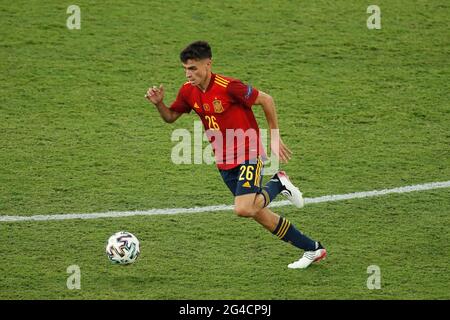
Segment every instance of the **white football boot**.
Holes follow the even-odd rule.
[[[301,208],[304,206],[304,200],[302,196],[302,192],[296,187],[293,185],[284,171],[279,171],[276,175],[284,188],[281,192],[281,194],[287,197],[289,201],[291,201],[296,207]]]
[[[310,264],[314,262],[318,262],[325,259],[327,255],[326,249],[322,247],[322,246],[319,241],[318,245],[318,249],[317,249],[313,251],[305,251],[303,255],[299,260],[292,263],[288,265],[288,268],[293,269],[302,269],[307,268]]]

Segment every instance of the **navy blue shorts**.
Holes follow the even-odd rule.
[[[257,193],[261,190],[262,178],[263,166],[263,162],[260,157],[256,158],[258,159],[248,160],[234,168],[229,170],[219,170],[222,177],[225,183],[228,187],[234,196],[237,196],[246,194]]]

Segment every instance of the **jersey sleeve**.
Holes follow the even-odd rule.
[[[243,105],[246,107],[251,108],[257,98],[260,92],[255,88],[240,81],[231,81],[227,87],[228,94],[229,94]]]
[[[185,96],[184,87],[184,85],[179,91],[177,95],[176,100],[171,104],[170,109],[180,113],[189,113],[192,109],[190,105],[189,105]]]

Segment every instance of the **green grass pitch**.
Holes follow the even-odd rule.
[[[209,41],[213,49],[213,71],[240,79],[272,95],[276,101],[282,137],[294,154],[293,159],[283,167],[308,198],[450,180],[450,40],[448,33],[450,6],[447,1],[376,1],[381,10],[381,30],[369,30],[366,26],[368,1],[129,1],[116,2],[76,1],[81,10],[81,30],[69,30],[66,26],[68,1],[17,1],[0,3],[0,215],[64,214],[138,210],[232,204],[232,198],[214,165],[174,165],[171,161],[171,132],[178,128],[193,129],[194,114],[182,117],[174,125],[166,125],[143,96],[150,85],[165,84],[167,104],[172,101],[185,78],[177,54],[189,42],[201,39]],[[305,270],[288,270],[287,264],[299,258],[301,252],[279,240],[252,221],[236,217],[232,211],[191,214],[58,221],[0,222],[0,299],[390,299],[450,299],[450,188],[310,205],[300,210],[288,205],[273,210],[288,218],[306,234],[321,241],[329,251],[328,259]],[[135,233],[141,241],[141,255],[135,264],[125,267],[110,264],[103,251],[108,237],[119,229]],[[67,289],[68,266],[80,266],[82,289]],[[369,290],[367,267],[377,265],[381,273],[381,289]],[[253,108],[261,127],[267,127],[261,108]]]

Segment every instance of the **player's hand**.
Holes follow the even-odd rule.
[[[280,137],[279,142],[279,158],[282,163],[289,163],[287,162],[291,159],[292,153],[292,152],[284,143]]]
[[[288,162],[291,158],[292,152],[284,143],[281,138],[278,134],[271,136],[271,149],[282,163],[288,163]]]
[[[159,87],[153,86],[150,88],[148,90],[145,96],[145,98],[151,102],[155,105],[163,101],[164,95],[164,89],[162,83]]]

